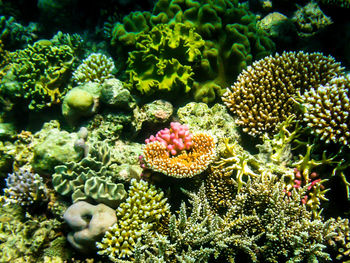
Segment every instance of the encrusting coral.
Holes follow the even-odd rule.
[[[342,68],[339,63],[335,61],[333,57],[324,55],[320,53],[305,53],[301,51],[297,52],[284,52],[280,55],[270,56],[255,62],[241,73],[238,77],[234,85],[227,89],[222,98],[226,106],[234,113],[238,115],[237,124],[243,126],[243,130],[254,136],[255,135],[261,136],[265,133],[272,134],[276,131],[277,124],[284,121],[290,116],[297,113],[294,100],[298,93],[302,94],[306,91],[312,88],[316,88],[329,82],[332,78],[342,74]]]
[[[140,240],[142,231],[152,232],[155,231],[161,219],[170,215],[170,207],[162,191],[157,189],[154,185],[150,185],[147,181],[133,179],[128,193],[128,197],[125,202],[121,203],[117,210],[117,221],[105,234],[101,242],[97,242],[97,246],[99,249],[98,254],[108,256],[110,260],[115,262],[119,259],[132,259],[136,243]]]
[[[208,166],[216,157],[216,146],[215,137],[206,133],[198,132],[191,135],[190,141],[184,142],[180,139],[182,143],[190,143],[188,149],[184,147],[176,149],[180,151],[174,151],[175,154],[171,155],[166,143],[156,140],[152,141],[148,141],[144,147],[141,161],[145,167],[154,171],[160,172],[166,175],[179,178],[185,178],[192,177],[201,173],[206,170]],[[169,130],[175,138],[177,131]],[[169,140],[173,136],[169,134]]]
[[[78,85],[83,84],[89,82],[96,82],[101,83],[105,80],[113,77],[113,73],[115,69],[115,66],[112,58],[110,58],[103,54],[99,53],[92,53],[85,59],[83,61],[79,66],[73,73],[73,79]]]
[[[301,98],[302,104],[304,108],[304,120],[311,129],[311,132],[318,136],[327,143],[331,142],[344,145],[348,145],[350,141],[350,133],[349,128],[350,116],[350,100],[349,96],[350,88],[350,76],[341,76],[343,77],[334,78],[324,85],[314,88],[312,88],[304,93]]]

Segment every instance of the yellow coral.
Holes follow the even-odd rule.
[[[195,133],[192,138],[193,144],[189,151],[183,151],[177,155],[173,156],[169,156],[168,151],[164,145],[158,141],[156,141],[146,144],[142,154],[147,167],[155,171],[163,173],[169,176],[180,178],[192,177],[204,171],[216,156],[216,145],[214,136],[204,133]]]
[[[292,115],[296,113],[293,99],[299,92],[302,93],[312,87],[316,88],[320,85],[324,85],[334,77],[343,72],[340,63],[335,62],[334,58],[330,56],[325,56],[320,53],[285,52],[281,55],[269,56],[255,62],[240,74],[233,86],[226,91],[222,98],[226,106],[234,113],[238,115],[237,124],[242,125],[244,131],[252,135],[273,134],[276,130],[278,123],[282,122]]]
[[[117,214],[118,222],[111,227],[106,233],[102,241],[97,243],[97,247],[101,250],[97,254],[106,255],[113,261],[124,258],[131,258],[134,252],[134,247],[141,237],[141,230],[152,231],[160,220],[165,217],[169,216],[170,208],[166,198],[164,198],[164,193],[145,181],[138,181],[133,178],[129,191],[129,195],[125,202],[121,204],[117,210]]]

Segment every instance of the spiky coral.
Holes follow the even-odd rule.
[[[294,99],[298,92],[303,93],[312,87],[316,88],[321,85],[323,85],[342,72],[341,64],[336,62],[332,56],[325,56],[320,53],[285,52],[281,55],[269,56],[255,62],[240,74],[237,80],[231,88],[228,88],[222,98],[227,107],[234,113],[238,115],[237,124],[243,126],[243,130],[252,135],[258,135],[262,136],[265,133],[274,133],[278,123],[282,122],[295,113],[293,97]]]
[[[170,208],[162,191],[156,189],[155,186],[151,185],[145,181],[138,181],[133,179],[128,193],[129,195],[125,202],[121,204],[117,210],[117,214],[118,222],[111,227],[106,233],[102,241],[97,243],[97,247],[101,250],[97,253],[101,255],[106,255],[113,261],[120,259],[132,258],[134,253],[135,245],[140,239],[142,231],[154,231],[154,230],[161,219],[169,215],[170,211]]]
[[[105,80],[113,77],[113,71],[115,70],[115,66],[112,58],[110,58],[103,54],[97,53],[92,53],[85,59],[73,73],[73,79],[78,85],[83,84],[89,82],[96,82],[101,83]]]
[[[7,175],[6,184],[7,188],[4,189],[4,195],[6,203],[15,203],[20,204],[24,206],[28,206],[37,203],[48,200],[48,190],[45,185],[42,178],[38,174],[34,174],[30,172],[23,169],[18,170],[20,171]]]
[[[214,159],[216,155],[215,144],[215,138],[209,134],[203,133],[194,133],[192,139],[192,145],[189,151],[185,150],[179,153],[178,155],[170,156],[166,147],[160,142],[156,141],[146,144],[143,151],[143,159],[147,168],[159,172],[163,173],[169,176],[180,178],[192,177],[204,171]]]
[[[317,135],[327,143],[331,142],[348,145],[350,141],[350,132],[348,126],[350,122],[350,100],[349,96],[350,88],[350,76],[344,76],[342,77],[334,78],[326,84],[316,88],[312,88],[303,94],[302,99],[305,111],[304,114],[304,120],[311,129],[311,132]]]

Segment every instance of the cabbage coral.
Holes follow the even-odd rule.
[[[282,122],[295,113],[294,97],[299,93],[303,93],[312,87],[316,88],[321,85],[324,85],[334,77],[341,73],[342,69],[339,63],[335,62],[334,58],[330,56],[325,56],[320,53],[285,52],[281,55],[269,56],[255,62],[240,74],[236,82],[228,89],[222,98],[226,106],[234,113],[238,115],[237,124],[243,126],[243,131],[247,132],[252,135],[273,134],[276,130],[277,124]]]

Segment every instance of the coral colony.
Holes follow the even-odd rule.
[[[240,262],[255,263],[350,262],[350,33],[350,0],[241,0],[139,0],[71,1],[49,0],[27,1],[20,0],[0,1],[0,262],[59,263],[209,263]]]
[[[158,141],[162,143],[167,150],[171,155],[176,155],[184,150],[189,150],[193,144],[192,140],[192,136],[189,130],[187,125],[182,125],[177,122],[170,122],[170,129],[166,128],[157,132],[156,136],[151,135],[150,138],[145,140],[146,145],[151,142]]]

